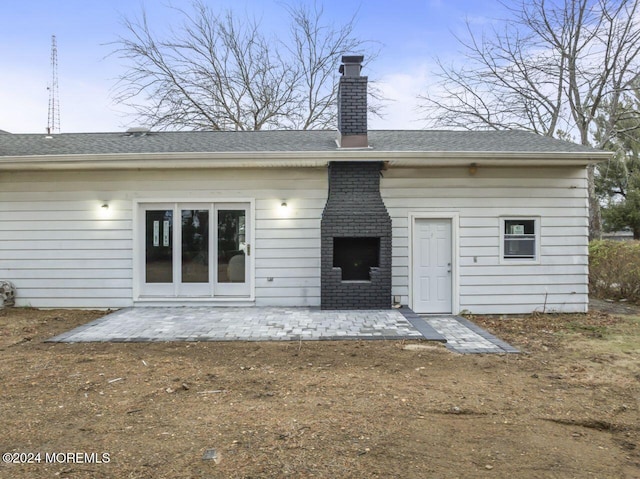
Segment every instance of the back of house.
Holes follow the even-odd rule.
[[[510,314],[536,311],[585,312],[588,306],[588,206],[587,165],[608,158],[608,153],[522,131],[369,131],[367,127],[367,78],[360,75],[361,57],[345,57],[340,84],[337,131],[157,132],[135,129],[126,133],[40,134],[0,134],[0,278],[16,285],[16,305],[49,308],[115,308],[152,305],[208,305],[303,306],[330,309],[380,309],[403,303],[419,313]]]

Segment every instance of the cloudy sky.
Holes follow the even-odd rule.
[[[50,77],[51,35],[57,35],[60,116],[61,132],[121,131],[135,125],[135,118],[123,108],[113,102],[113,88],[117,77],[127,70],[122,61],[110,54],[114,49],[112,42],[123,34],[122,17],[135,18],[145,7],[152,27],[169,27],[175,19],[175,13],[167,7],[169,0],[61,0],[3,0],[0,15],[0,129],[15,133],[37,133],[46,132]],[[455,35],[465,35],[465,18],[479,29],[488,28],[493,20],[504,16],[504,10],[497,0],[317,0],[323,6],[326,20],[342,24],[357,12],[356,35],[360,38],[379,42],[381,49],[380,57],[362,73],[378,81],[384,95],[390,100],[383,119],[370,119],[370,129],[417,129],[425,126],[415,108],[417,95],[433,82],[434,60],[437,55],[446,62],[460,60]],[[281,1],[273,0],[206,0],[211,7],[223,9],[232,6],[240,14],[246,12],[259,19],[265,30],[277,31],[282,19]],[[190,0],[172,0],[170,5],[188,8]]]

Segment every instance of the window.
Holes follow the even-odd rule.
[[[537,260],[538,235],[537,226],[538,220],[531,218],[510,218],[508,219],[502,219],[502,234],[503,238],[502,245],[502,256],[504,260]]]

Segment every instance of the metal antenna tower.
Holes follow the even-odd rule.
[[[48,113],[47,134],[60,133],[60,119],[59,102],[58,79],[58,71],[57,48],[56,36],[52,34],[51,53],[51,80],[50,84],[47,88],[49,92]]]

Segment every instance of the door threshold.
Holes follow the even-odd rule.
[[[164,299],[141,299],[133,302],[133,307],[210,307],[255,307],[255,300],[238,298],[226,298],[224,299],[172,299],[168,300]]]

